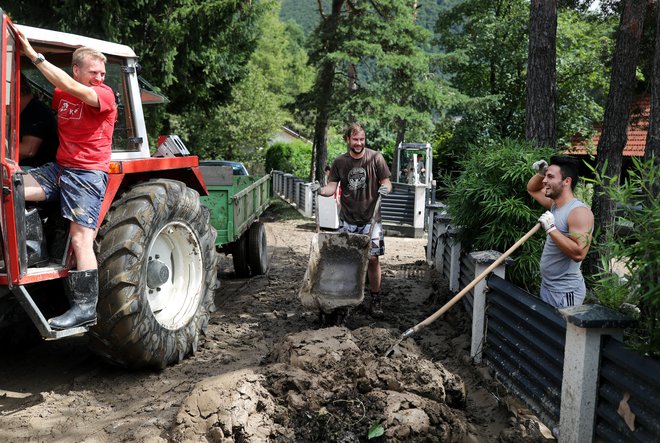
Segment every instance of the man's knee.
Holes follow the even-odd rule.
[[[44,190],[40,184],[29,174],[24,175],[24,197],[26,201],[43,201],[47,198]]]
[[[93,245],[95,230],[86,227],[73,222],[70,222],[70,233],[72,245],[75,247],[93,247]]]

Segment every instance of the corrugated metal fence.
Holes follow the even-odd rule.
[[[489,292],[487,298],[487,338],[483,353],[485,361],[495,368],[501,381],[522,399],[547,426],[554,427],[559,424],[560,406],[566,327],[566,321],[555,309],[496,275],[491,275],[488,279]]]
[[[596,436],[610,443],[653,442],[660,442],[660,362],[644,357],[624,347],[622,343],[610,337],[604,337],[602,346],[596,427]],[[622,415],[626,416],[628,420],[623,419]]]

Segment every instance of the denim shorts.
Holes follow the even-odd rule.
[[[371,249],[370,256],[380,256],[384,255],[385,248],[384,239],[384,235],[381,223],[376,223],[371,237]],[[340,222],[338,232],[342,232],[358,234],[368,235],[371,225],[370,223],[365,225],[357,225],[351,224],[341,219]]]
[[[46,195],[46,201],[50,202],[60,200],[61,213],[63,217],[79,225],[92,229],[97,228],[101,205],[104,197],[108,179],[107,172],[68,168],[64,168],[55,163],[48,163],[42,166],[29,170],[29,174],[39,183]]]

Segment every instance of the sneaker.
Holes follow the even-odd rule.
[[[375,318],[383,318],[383,312],[381,302],[380,292],[371,292],[370,297],[370,314]]]

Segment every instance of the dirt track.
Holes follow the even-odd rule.
[[[369,430],[382,430],[383,436],[370,441],[543,442],[535,422],[498,387],[485,368],[474,367],[469,358],[469,322],[459,305],[402,347],[395,357],[385,358],[383,353],[401,332],[427,317],[449,299],[449,293],[425,263],[425,240],[388,236],[383,264],[384,318],[376,322],[358,307],[346,320],[345,327],[323,328],[315,313],[305,312],[296,296],[306,267],[313,224],[280,203],[264,215],[272,263],[268,275],[249,279],[234,279],[230,260],[222,258],[221,282],[207,335],[196,355],[160,372],[132,372],[106,365],[87,350],[85,337],[48,342],[2,355],[0,367],[0,441],[117,442],[232,441],[366,441]]]

